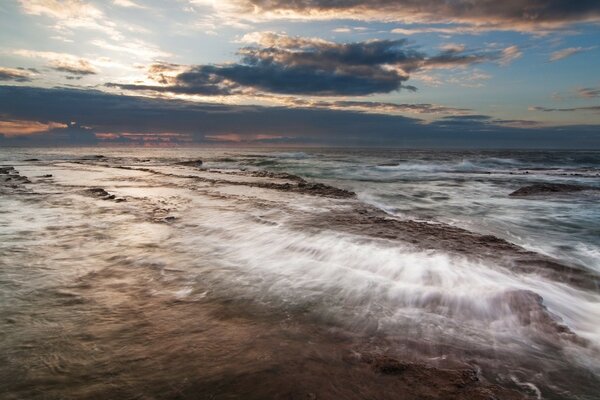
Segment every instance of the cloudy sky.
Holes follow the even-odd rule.
[[[106,0],[3,0],[0,4],[0,145],[195,145],[332,145],[430,147],[485,147],[600,148],[600,1],[594,0]]]

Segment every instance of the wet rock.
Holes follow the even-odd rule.
[[[0,175],[4,175],[13,174],[13,173],[18,174],[14,167],[10,166],[5,166],[7,167],[0,167]]]
[[[309,230],[333,229],[354,234],[399,241],[427,250],[433,249],[447,251],[464,256],[492,259],[509,269],[522,273],[540,275],[550,279],[570,283],[578,287],[595,290],[600,286],[600,276],[581,266],[564,264],[551,258],[525,249],[496,236],[481,234],[445,224],[395,218],[374,207],[366,205],[358,205],[351,210],[332,210],[301,222],[296,225],[298,229]]]
[[[397,375],[402,373],[406,371],[409,367],[408,363],[401,362],[393,358],[386,356],[378,356],[367,360],[367,362],[371,364],[374,370],[379,373],[387,375]]]
[[[237,160],[233,158],[229,158],[225,157],[226,158],[219,158],[212,160],[215,162],[236,162]]]
[[[544,304],[542,296],[530,290],[512,290],[501,295],[496,299],[498,303],[504,304],[517,319],[523,327],[530,327],[534,328],[536,332],[546,336],[550,340],[554,341],[560,337],[577,343],[585,346],[587,343],[584,339],[578,336],[567,326],[563,324],[561,319],[556,315],[552,314]]]
[[[291,174],[283,172],[273,172],[265,170],[261,170],[259,171],[255,171],[245,174],[256,177],[261,177],[279,179],[284,179],[299,182],[307,182],[303,178],[296,175]]]
[[[46,174],[44,175],[40,176],[43,178],[50,178],[54,176],[51,174]]]
[[[86,189],[86,192],[93,195],[97,197],[104,197],[109,196],[109,194],[105,189],[101,188],[89,188],[91,189]]]
[[[197,160],[193,160],[178,162],[177,165],[178,165],[193,167],[199,168],[203,165],[203,161],[199,159]]]
[[[28,162],[35,162],[40,161],[40,159],[34,158],[29,158],[31,159],[26,159],[23,161]]]
[[[522,187],[515,191],[509,194],[509,196],[515,197],[553,194],[568,193],[581,191],[586,190],[597,190],[597,188],[587,186],[579,185],[568,184],[548,183],[540,183]]]
[[[357,195],[355,193],[347,190],[319,183],[309,183],[305,181],[298,183],[297,187],[299,192],[314,195],[322,196],[326,197],[343,198],[353,198]]]
[[[123,199],[116,199],[116,196],[113,194],[111,194],[104,189],[102,188],[90,188],[83,191],[87,194],[94,197],[99,198],[103,200],[114,200],[117,202],[126,201]]]
[[[383,163],[376,165],[379,167],[395,167],[400,165],[397,163]]]

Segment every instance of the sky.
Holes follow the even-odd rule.
[[[103,0],[1,0],[0,5],[0,146],[71,146],[104,145],[139,146],[242,145],[265,146],[378,146],[444,148],[600,148],[600,0]]]

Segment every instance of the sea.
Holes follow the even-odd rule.
[[[2,148],[0,156],[0,399],[262,399],[266,398],[321,399],[403,398],[460,399],[600,399],[600,151],[430,150],[332,148]],[[510,195],[520,188],[542,184],[574,184],[581,190]]]

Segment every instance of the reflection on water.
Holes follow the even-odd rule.
[[[598,208],[595,193],[552,199],[510,199],[506,195],[523,183],[538,180],[575,181],[597,186],[598,154],[472,154],[336,152],[296,152],[100,150],[106,158],[84,157],[91,152],[83,150],[1,152],[3,164],[13,166],[32,181],[31,185],[5,181],[0,199],[0,271],[1,304],[0,398],[399,398],[514,398],[594,398],[599,391],[600,293],[536,274],[515,272],[505,261],[455,254],[383,238],[307,226],[319,213],[352,212],[360,200],[375,204],[402,218],[433,219],[500,236],[590,270],[598,269]],[[268,160],[272,170],[291,172],[356,191],[360,199],[333,199],[251,186],[260,178],[211,172],[174,165],[176,160],[203,158],[205,168],[253,168]],[[411,363],[400,372],[372,360],[383,355]],[[84,189],[99,186],[115,198],[100,198]],[[220,176],[237,184],[214,183],[214,176]],[[40,162],[21,161],[35,156]]]

